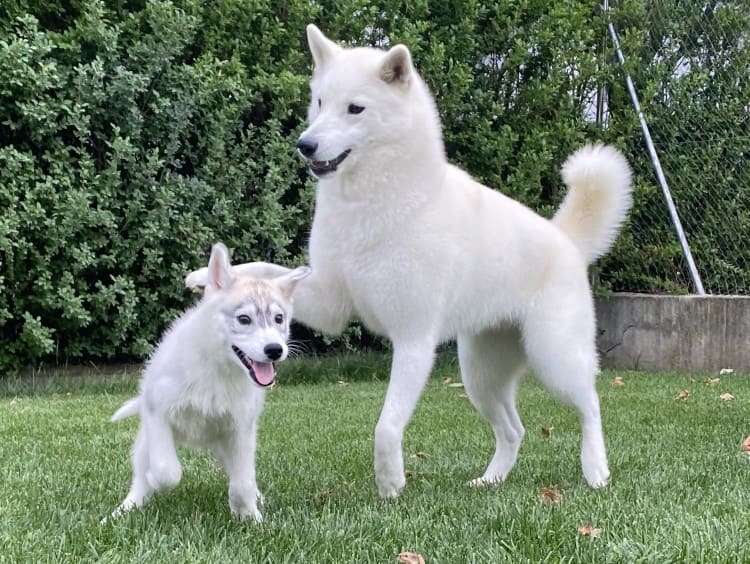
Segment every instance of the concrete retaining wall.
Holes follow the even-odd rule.
[[[625,369],[693,371],[717,372],[723,368],[731,368],[738,372],[750,372],[750,296],[669,296],[619,293],[597,301],[598,345],[603,366]]]

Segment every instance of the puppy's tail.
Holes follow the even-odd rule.
[[[613,147],[602,145],[587,145],[569,156],[562,168],[562,177],[569,190],[566,197],[551,221],[571,238],[589,263],[605,254],[614,242],[632,204],[631,170],[624,156]]]
[[[118,421],[125,418],[137,415],[140,413],[140,396],[139,396],[129,400],[118,409],[111,418],[111,421]]]

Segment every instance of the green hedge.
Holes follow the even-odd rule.
[[[561,3],[521,0],[514,2],[401,2],[194,0],[181,1],[7,0],[0,11],[0,372],[44,363],[141,359],[148,353],[165,325],[194,298],[181,285],[186,272],[205,263],[207,247],[216,240],[225,241],[236,260],[270,260],[286,264],[303,263],[314,188],[293,145],[304,125],[310,64],[303,28],[312,20],[332,37],[353,45],[403,42],[411,48],[418,67],[437,96],[449,157],[481,179],[550,216],[564,194],[557,171],[565,156],[586,141],[605,140],[622,146],[634,162],[644,161],[639,133],[621,93],[609,130],[602,130],[586,115],[595,89],[621,80],[608,52],[602,55],[605,25],[596,3],[581,0]],[[627,232],[612,257],[600,263],[603,285],[638,290],[642,258]],[[647,166],[639,167],[641,192],[653,190]],[[671,241],[663,252],[668,266],[680,252]],[[636,2],[622,17],[635,18],[645,6]],[[673,275],[662,268],[655,274],[658,281]]]

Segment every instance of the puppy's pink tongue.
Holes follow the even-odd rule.
[[[256,380],[262,386],[267,386],[273,383],[275,376],[275,372],[273,363],[254,362],[253,360],[252,365]]]

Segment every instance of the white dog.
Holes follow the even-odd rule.
[[[262,518],[257,506],[259,495],[255,476],[255,455],[257,422],[262,409],[265,389],[274,383],[275,373],[273,362],[285,360],[292,309],[291,297],[297,282],[309,274],[309,267],[300,267],[274,279],[260,280],[234,276],[226,247],[220,243],[213,246],[208,266],[204,297],[196,306],[182,315],[166,333],[147,365],[140,384],[140,394],[122,406],[112,417],[113,421],[139,414],[141,423],[132,453],[133,478],[129,494],[114,512],[113,516],[144,504],[152,493],[173,488],[181,480],[181,468],[175,448],[177,442],[210,448],[229,476],[229,503],[232,513],[243,519],[249,516],[258,521]]]
[[[309,125],[296,144],[319,180],[309,250],[312,275],[301,283],[296,294],[295,319],[326,332],[337,333],[356,314],[369,329],[389,337],[394,349],[389,387],[375,433],[375,475],[381,497],[396,497],[405,483],[401,445],[403,434],[430,372],[437,344],[456,338],[463,381],[472,403],[494,428],[495,453],[483,475],[472,482],[480,485],[504,479],[514,464],[524,431],[515,406],[516,386],[528,365],[554,394],[577,409],[582,425],[581,461],[585,478],[592,487],[604,486],[609,476],[595,382],[598,371],[593,304],[586,266],[609,249],[631,205],[631,172],[622,154],[608,146],[586,146],[568,158],[561,171],[570,192],[551,222],[519,203],[474,181],[470,176],[446,162],[439,119],[433,99],[413,66],[408,48],[398,44],[389,50],[339,47],[311,24],[306,31],[315,67],[311,83],[312,98],[308,113]],[[284,271],[264,262],[236,266],[235,271],[265,276]],[[205,284],[205,269],[190,274],[185,281],[191,287]]]

